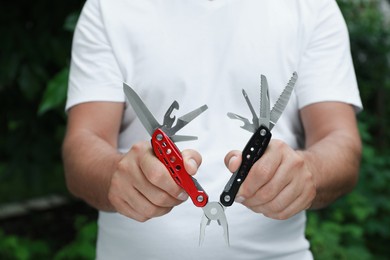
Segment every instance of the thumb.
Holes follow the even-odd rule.
[[[229,171],[233,173],[234,172],[238,169],[241,163],[242,159],[241,152],[237,150],[232,150],[234,151],[230,151],[225,157],[224,161],[226,166],[229,170]]]
[[[184,163],[184,166],[187,172],[191,175],[195,175],[202,161],[202,157],[201,156],[197,151],[189,149],[187,149],[182,151],[182,155]]]

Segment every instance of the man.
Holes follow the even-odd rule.
[[[79,19],[74,38],[67,107],[69,118],[63,150],[67,184],[72,193],[100,210],[97,259],[313,259],[304,235],[306,209],[324,207],[353,188],[357,180],[361,147],[355,116],[361,105],[350,54],[348,35],[344,20],[334,0],[214,0],[142,0],[88,0]],[[261,73],[268,78],[271,105],[273,105],[294,71],[298,71],[299,78],[292,96],[282,116],[273,130],[273,138],[263,157],[255,163],[236,197],[236,202],[226,210],[229,227],[231,247],[225,247],[220,227],[213,225],[207,228],[203,247],[197,247],[200,219],[203,211],[193,205],[184,191],[176,185],[163,165],[154,155],[149,142],[150,138],[125,98],[122,87],[123,81],[133,87],[156,117],[161,120],[168,107],[175,98],[181,105],[178,116],[204,104],[210,108],[184,128],[179,134],[197,135],[200,140],[177,144],[182,151],[187,171],[196,177],[213,201],[217,200],[230,176],[229,171],[234,172],[241,163],[240,151],[251,136],[226,116],[227,111],[247,116],[249,112],[241,95],[241,88],[245,89],[250,97],[258,97]]]

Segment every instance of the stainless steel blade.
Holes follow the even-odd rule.
[[[209,224],[213,221],[217,221],[218,225],[220,225],[223,229],[223,235],[227,246],[230,246],[228,224],[225,213],[225,207],[219,202],[208,202],[206,206],[202,208],[204,212],[201,222],[200,226],[199,247],[203,244],[205,233],[206,226],[211,225]]]
[[[204,105],[178,118],[176,124],[171,128],[166,128],[164,127],[163,129],[166,134],[171,137],[172,136],[195,118],[205,111],[208,108],[207,105]]]
[[[188,141],[197,140],[198,138],[197,136],[193,136],[181,135],[173,135],[169,137],[173,142],[178,143],[176,142]]]
[[[200,225],[200,229],[199,242],[199,246],[203,246],[202,245],[204,241],[206,226],[208,226],[210,224],[211,220],[206,217],[204,213],[202,216],[202,217]]]
[[[296,72],[294,72],[290,80],[275,104],[270,113],[270,124],[269,129],[271,130],[274,126],[280,117],[284,110],[287,105],[296,82],[298,78],[298,76]]]
[[[266,77],[263,75],[261,75],[261,79],[260,96],[260,111],[259,124],[262,125],[266,126],[268,129],[270,126],[270,104],[268,87],[268,83]]]
[[[252,122],[256,129],[260,126],[259,123],[259,119],[251,103],[247,94],[243,88],[242,91],[242,92],[245,99],[251,112],[253,117],[252,118]]]
[[[126,96],[134,110],[137,115],[137,116],[144,126],[148,133],[152,136],[154,131],[161,126],[151,113],[138,95],[130,86],[125,83],[123,83],[123,88]]]
[[[173,124],[176,118],[175,116],[171,117],[171,115],[174,109],[179,109],[179,103],[175,100],[168,109],[164,117],[163,123],[163,127],[164,126],[168,128],[172,127]]]
[[[244,124],[241,128],[253,133],[255,133],[257,129],[254,125],[255,124],[250,123],[250,121],[246,118],[241,116],[234,113],[229,112],[227,114],[230,119],[236,119],[242,121]]]

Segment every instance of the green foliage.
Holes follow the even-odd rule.
[[[0,259],[7,260],[18,260],[41,259],[47,259],[47,254],[48,256],[49,250],[48,245],[44,241],[36,240],[32,240],[12,235],[7,237],[0,229]]]
[[[64,68],[49,81],[46,90],[44,91],[43,98],[40,104],[38,111],[38,115],[42,115],[50,110],[64,108],[65,101],[66,97],[69,70],[68,68]]]
[[[65,128],[65,120],[64,107],[72,34],[83,0],[72,0],[63,2],[40,0],[34,1],[18,0],[2,2],[0,12],[0,33],[2,37],[0,44],[0,174],[0,203],[7,201],[14,201],[50,193],[66,193],[64,184],[60,150]]]
[[[55,256],[54,260],[70,260],[75,259],[73,260],[94,259],[95,257],[95,248],[97,232],[97,223],[93,221],[88,223],[86,217],[80,216],[76,221],[75,225],[78,233],[74,241],[60,250]]]
[[[0,259],[5,260],[28,260],[43,259],[66,260],[80,260],[95,259],[95,247],[97,232],[97,226],[96,221],[90,221],[84,216],[78,216],[75,221],[75,227],[78,231],[75,240],[57,251],[49,240],[39,240],[13,235],[7,235],[2,231],[0,229]]]
[[[311,241],[312,249],[316,259],[322,260],[335,259],[387,259],[390,254],[390,249],[387,245],[390,240],[390,204],[388,200],[390,196],[390,189],[386,188],[390,180],[390,132],[386,131],[390,126],[389,118],[390,114],[389,98],[390,94],[390,13],[383,14],[380,7],[380,1],[362,1],[340,0],[338,2],[346,19],[350,33],[352,53],[354,60],[357,77],[365,110],[359,116],[359,127],[363,142],[363,151],[360,174],[360,181],[353,192],[339,200],[327,209],[308,212],[308,220],[307,235]]]

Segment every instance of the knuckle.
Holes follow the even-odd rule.
[[[131,148],[130,147],[130,152],[133,153],[138,153],[136,154],[143,152],[146,148],[145,144],[144,142],[141,142],[133,144]]]
[[[247,207],[250,209],[254,212],[257,213],[263,213],[263,211],[261,207],[257,206],[258,207],[254,206],[256,207]]]
[[[280,140],[276,139],[275,138],[272,142],[272,144],[276,149],[283,150],[287,147],[287,144],[284,142]]]
[[[269,205],[271,212],[273,212],[276,216],[281,215],[283,211],[285,208],[285,206],[281,204],[281,203],[276,200],[274,201],[272,201]]]
[[[272,191],[272,187],[268,187],[270,186],[268,185],[265,187],[264,187],[258,191],[259,200],[264,203],[271,201],[274,197],[274,193]]]
[[[272,212],[275,216],[279,214],[280,210],[279,206],[275,203],[270,203],[269,208],[270,208],[270,212]]]
[[[125,160],[123,159],[119,161],[117,165],[117,172],[125,172],[128,168],[128,162]],[[114,173],[113,177],[117,176]]]
[[[272,178],[273,174],[273,172],[271,166],[267,164],[260,164],[256,167],[256,171],[257,179],[262,183],[266,183]]]
[[[115,208],[117,204],[118,206],[118,204],[120,200],[120,199],[116,194],[111,191],[109,191],[107,197],[110,203],[111,203]]]
[[[295,168],[300,169],[304,167],[305,163],[305,161],[303,157],[301,156],[295,156],[293,160],[292,165]]]
[[[276,212],[273,211],[269,212],[263,213],[263,215],[269,218],[271,218],[277,220],[286,220],[290,217],[285,212],[281,211],[282,212]]]
[[[313,175],[309,172],[307,172],[304,177],[304,181],[309,184],[312,184],[313,189],[314,187],[314,182]]]
[[[289,218],[289,214],[288,216],[287,214],[283,212],[278,212],[280,213],[276,213],[274,217],[276,220],[287,220]]]
[[[155,185],[158,186],[158,184],[163,182],[164,178],[164,174],[160,173],[162,172],[156,171],[152,171],[154,172],[146,173],[146,175],[147,177],[150,182]]]
[[[244,184],[246,183],[245,182],[241,185],[240,190],[241,197],[242,196],[246,198],[248,198],[252,196],[252,192],[249,186]]]
[[[156,205],[159,206],[165,206],[169,205],[170,199],[170,195],[169,195],[166,193],[161,193],[160,195],[155,197],[152,202]]]
[[[150,218],[143,216],[139,216],[135,218],[135,220],[141,223],[145,223],[146,221],[150,220]]]
[[[142,217],[143,216],[145,218],[150,219],[159,215],[159,212],[158,207],[157,207],[153,205],[148,205],[144,206]]]
[[[140,218],[137,219],[138,222],[143,223],[144,223],[148,220],[150,219],[140,217]]]

